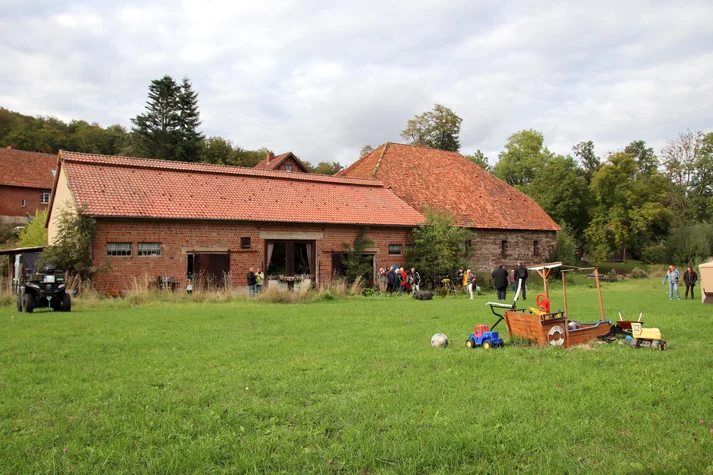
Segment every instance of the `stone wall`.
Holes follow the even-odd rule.
[[[556,232],[552,231],[491,230],[481,230],[475,230],[478,237],[473,243],[475,249],[471,257],[471,264],[474,268],[483,266],[494,270],[499,264],[503,264],[506,268],[511,269],[521,260],[526,266],[547,262],[554,252],[556,245]],[[505,254],[502,253],[503,241],[507,241]]]

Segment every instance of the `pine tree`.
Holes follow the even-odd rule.
[[[188,77],[184,77],[180,88],[180,92],[178,98],[178,115],[179,115],[177,132],[179,136],[179,143],[177,144],[176,159],[180,161],[197,162],[200,160],[200,154],[204,138],[203,134],[197,131],[197,127],[201,124],[200,115],[198,108],[198,93],[192,89],[192,85]]]
[[[183,90],[170,76],[166,75],[162,79],[153,80],[149,88],[148,100],[146,104],[146,112],[132,119],[133,127],[132,132],[135,136],[134,154],[144,157],[169,160],[176,160],[184,157],[182,145],[182,134],[181,130],[183,122],[181,111]]]

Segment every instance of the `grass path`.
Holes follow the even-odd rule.
[[[261,304],[245,301],[217,304],[152,304],[133,308],[119,303],[89,310],[77,302],[76,312],[19,314],[9,307],[0,308],[0,473],[213,473],[320,472],[365,473],[580,472],[632,473],[713,472],[713,308],[696,301],[669,301],[658,279],[604,285],[605,305],[611,319],[619,308],[625,316],[636,318],[641,310],[647,325],[661,328],[670,348],[666,353],[609,344],[570,349],[507,346],[500,351],[467,350],[463,344],[474,323],[492,324],[495,318],[483,304],[491,297],[439,299],[423,303],[409,298],[363,298],[294,305]],[[584,321],[598,319],[596,292],[583,284],[569,288],[571,316]],[[445,332],[452,340],[448,349],[433,349],[428,342],[435,332]],[[561,307],[558,289],[552,289],[553,307]]]

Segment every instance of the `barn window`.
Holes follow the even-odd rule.
[[[293,172],[293,165],[289,164],[285,166],[285,171],[287,172],[291,172],[289,173]]]
[[[161,256],[161,243],[138,243],[138,256]]]
[[[533,243],[533,256],[539,256],[539,242],[538,240],[534,240]]]
[[[241,237],[240,240],[240,248],[243,249],[250,249],[251,247],[251,238],[249,237]]]
[[[391,255],[402,255],[403,249],[403,248],[402,244],[389,244],[388,250],[388,254]]]
[[[126,242],[120,243],[113,243],[109,242],[111,243],[107,243],[107,256],[131,256],[131,243]]]
[[[507,247],[508,243],[507,240],[502,240],[501,243],[501,257],[506,257],[507,255]]]
[[[51,192],[51,190],[47,189],[41,191],[41,204],[49,204]]]

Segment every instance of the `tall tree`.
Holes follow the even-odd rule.
[[[144,157],[168,160],[176,160],[177,146],[182,140],[178,131],[181,124],[180,104],[181,88],[170,76],[166,75],[162,79],[153,80],[149,87],[148,100],[146,104],[146,113],[137,115],[132,121],[134,125],[132,132],[139,138],[136,142],[137,154]]]
[[[471,155],[464,155],[464,157],[471,161],[485,170],[490,172],[492,169],[488,162],[488,157],[479,149]]]
[[[510,136],[505,146],[505,150],[499,154],[499,160],[493,171],[494,175],[513,186],[523,186],[529,184],[539,172],[543,169],[547,162],[553,155],[544,145],[544,137],[542,133],[531,129],[517,132]]]
[[[367,144],[360,150],[359,158],[362,158],[366,156],[371,153],[374,149],[372,146]]]
[[[625,259],[628,251],[638,251],[656,237],[667,233],[672,214],[664,203],[668,190],[668,182],[661,173],[654,171],[648,175],[639,173],[639,166],[635,159],[627,153],[620,152],[610,156],[608,160],[595,174],[589,187],[596,200],[591,222],[585,233],[587,241],[587,252],[590,258],[596,260],[605,259],[614,252],[623,251]]]
[[[460,148],[459,136],[462,119],[446,106],[437,103],[432,110],[416,116],[412,119],[408,121],[407,126],[401,133],[401,137],[410,141],[410,143],[443,150],[457,152]]]
[[[307,165],[308,168],[312,173],[326,175],[333,175],[335,174],[344,168],[340,163],[336,162],[320,162],[315,166]]]
[[[521,189],[534,199],[552,219],[561,224],[566,224],[574,235],[580,240],[589,221],[589,209],[591,201],[589,194],[588,185],[583,172],[577,165],[572,157],[556,156],[547,161],[540,171],[535,175],[530,183]]]
[[[204,142],[201,151],[201,157],[200,161],[204,163],[219,164],[229,164],[234,163],[234,158],[235,150],[231,141],[218,137],[208,137]]]
[[[701,131],[693,132],[689,131],[679,134],[678,138],[669,142],[662,150],[661,154],[666,176],[671,180],[674,186],[675,193],[678,197],[681,205],[677,217],[681,224],[688,222],[702,222],[713,220],[713,134],[704,135]]]
[[[182,161],[195,162],[199,161],[200,157],[199,155],[204,137],[202,133],[197,130],[201,123],[198,107],[198,93],[193,90],[192,85],[188,77],[184,77],[181,84],[177,102],[178,110],[178,121],[177,132],[179,136],[179,140],[176,149],[176,160]]]
[[[624,152],[630,155],[634,158],[638,165],[640,173],[649,174],[658,169],[659,161],[652,147],[647,147],[646,141],[641,140],[637,140],[632,142],[624,148]]]
[[[596,155],[594,151],[594,145],[592,141],[585,142],[580,142],[572,148],[574,154],[577,158],[584,173],[584,177],[589,185],[593,176],[601,166],[600,160]]]

